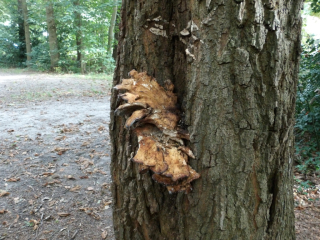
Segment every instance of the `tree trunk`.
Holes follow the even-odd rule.
[[[19,46],[19,64],[20,64],[26,60],[26,48],[25,39],[24,22],[24,18],[22,4],[22,0],[18,0],[18,20],[17,18],[18,26]]]
[[[31,44],[30,33],[28,21],[28,13],[26,0],[21,0],[21,5],[23,14],[24,22],[25,41],[26,46],[27,64],[28,67],[30,60],[31,62]]]
[[[75,8],[74,15],[75,15],[75,19],[76,37],[77,54],[77,58],[78,66],[82,69],[81,65],[82,59],[82,55],[81,57],[82,51],[81,53],[82,47],[82,37],[81,24],[82,20],[81,13],[80,13],[78,8],[80,4],[80,2],[79,0],[75,0],[73,3],[73,4]]]
[[[192,183],[194,190],[190,193],[169,194],[165,188],[152,180],[149,173],[139,174],[137,163],[129,161],[137,149],[137,139],[133,132],[124,128],[125,118],[114,115],[114,110],[121,104],[115,89],[112,94],[110,132],[113,151],[111,169],[113,181],[114,215],[115,234],[117,239],[167,239],[210,240],[215,239],[290,240],[295,239],[292,165],[294,157],[293,138],[294,112],[299,63],[301,22],[300,11],[302,1],[263,0],[173,1],[138,1],[122,0],[121,19],[117,62],[113,85],[119,84],[122,78],[127,78],[129,70],[145,71],[150,75],[155,77],[160,84],[169,79],[173,82],[181,110],[181,125],[190,132],[190,140],[187,144],[194,152],[196,159],[190,159],[189,164],[202,176]]]
[[[117,11],[117,0],[112,1],[114,2],[115,6],[113,8],[112,17],[111,15],[111,20],[108,33],[108,46],[107,51],[110,53],[112,49],[113,45],[114,37],[114,33],[115,35],[114,30],[116,21]]]
[[[48,27],[49,39],[50,56],[51,64],[51,69],[54,70],[54,69],[57,65],[59,60],[58,43],[56,29],[54,14],[53,4],[50,1],[46,7],[47,29]]]
[[[120,21],[120,15],[117,10],[116,21],[115,20],[114,36],[114,40],[117,41],[119,40],[119,26],[118,28],[119,24],[118,24]],[[113,47],[113,49],[112,56],[115,61],[116,61],[117,57],[117,46]]]

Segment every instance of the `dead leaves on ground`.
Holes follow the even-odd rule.
[[[36,220],[32,219],[29,221],[30,226],[33,226],[33,230],[37,230],[39,226],[39,224],[40,222]]]
[[[53,151],[57,152],[58,155],[62,155],[63,154],[67,151],[71,149],[70,148],[66,148],[56,147]]]
[[[20,178],[19,178],[11,177],[13,178],[5,179],[6,182],[16,182],[20,181]]]
[[[76,178],[74,176],[70,175],[69,176],[68,174],[67,179],[72,180],[76,180]]]
[[[59,136],[54,139],[57,141],[61,141],[66,139],[66,136]]]
[[[52,180],[54,181],[46,182],[43,186],[53,185],[55,184],[59,184],[62,182],[58,180]]]
[[[60,212],[57,214],[61,217],[65,217],[70,216],[70,213],[62,212]]]
[[[8,211],[4,209],[0,209],[0,214],[4,214],[8,212]]]
[[[0,190],[0,197],[4,197],[10,195],[10,193],[4,190]]]
[[[69,190],[71,192],[78,192],[81,188],[82,187],[78,185],[74,187]]]
[[[83,208],[79,208],[79,210],[84,212],[90,216],[97,220],[101,220],[101,218],[99,214],[98,213],[98,209],[93,207],[81,207]]]
[[[107,235],[108,237],[108,232],[106,230],[102,230],[102,231],[101,235],[102,239],[106,239]]]
[[[94,164],[94,162],[89,160],[89,159],[81,157],[79,159],[75,161],[77,163],[81,165],[81,170],[88,168],[89,166]]]

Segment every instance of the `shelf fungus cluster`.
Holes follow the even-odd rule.
[[[144,72],[139,73],[133,69],[130,73],[131,78],[127,79],[123,79],[121,83],[114,88],[125,93],[119,95],[126,103],[118,107],[115,112],[118,115],[123,115],[127,117],[125,125],[126,129],[133,129],[138,138],[139,148],[136,154],[131,160],[139,164],[140,174],[149,170],[153,172],[152,178],[157,182],[165,185],[169,192],[175,192],[184,191],[187,193],[191,191],[191,182],[201,176],[188,165],[188,157],[194,158],[192,151],[184,145],[183,139],[189,140],[189,134],[178,127],[179,115],[176,107],[177,103],[177,98],[173,91],[174,87],[170,80],[167,80],[164,87],[160,86],[155,79],[149,76]]]

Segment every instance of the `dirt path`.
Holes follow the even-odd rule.
[[[109,164],[110,165],[108,137],[109,102],[108,94],[110,81],[102,80],[80,79],[68,76],[27,73],[12,74],[0,72],[0,183],[0,239],[103,239],[113,239],[112,219]]]
[[[105,79],[93,78],[71,75],[53,75],[28,72],[16,72],[4,71],[0,69],[0,240],[8,239],[29,240],[77,239],[82,240],[115,239],[113,234],[110,185],[111,181],[109,169],[110,160],[109,156],[110,150],[108,133],[110,76]],[[296,231],[298,240],[311,240],[320,239],[320,180],[316,179],[318,190],[299,191],[298,186],[294,187],[295,197]]]

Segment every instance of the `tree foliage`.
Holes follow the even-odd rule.
[[[319,42],[309,38],[303,46],[303,50],[301,56],[300,71],[300,75],[297,95],[296,108],[296,144],[298,164],[297,168],[304,173],[320,169],[320,53]]]
[[[59,72],[80,72],[80,65],[77,58],[77,44],[76,39],[77,33],[81,32],[81,52],[87,72],[104,72],[111,71],[113,67],[112,51],[107,51],[108,43],[108,32],[110,25],[112,13],[115,4],[118,5],[119,1],[107,0],[94,0],[90,1],[78,0],[78,5],[74,4],[74,0],[59,0],[53,2],[54,13],[58,39],[58,46],[60,57],[58,64],[55,70]],[[3,66],[21,66],[25,65],[25,43],[19,39],[19,27],[18,23],[21,16],[18,11],[17,1],[0,0],[0,54],[1,58],[0,63]],[[50,66],[50,61],[46,15],[46,6],[49,1],[39,0],[28,0],[28,21],[30,28],[32,47],[30,67],[39,70],[49,70]],[[77,12],[81,15],[81,24],[78,23],[74,13]],[[22,53],[23,58],[19,57]]]
[[[303,43],[300,64],[300,71],[296,105],[296,123],[295,127],[297,164],[296,167],[301,173],[306,174],[317,172],[319,175],[320,171],[320,40],[314,40],[311,36],[304,34],[306,39]],[[311,0],[311,5],[312,15],[320,13],[320,0]]]
[[[311,7],[313,12],[318,13],[320,12],[320,1],[318,0],[312,0],[311,3]]]

